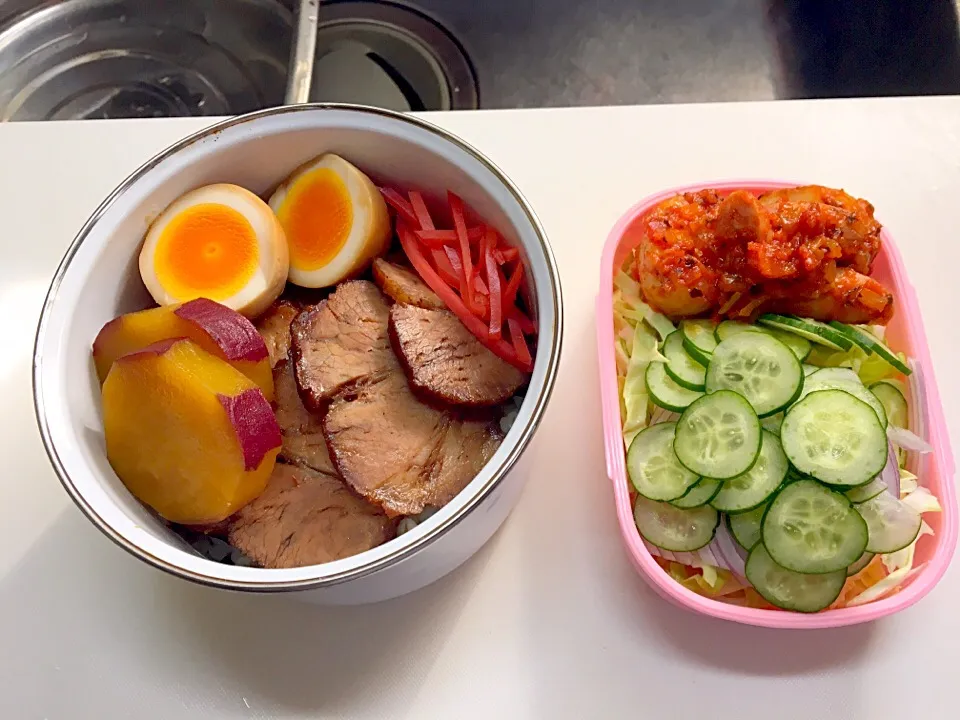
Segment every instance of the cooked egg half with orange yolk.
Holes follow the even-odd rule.
[[[329,287],[364,270],[375,257],[385,252],[391,237],[389,215],[381,194],[369,178],[349,162],[334,154],[325,154],[299,167],[278,188],[268,202],[278,218],[286,236],[290,255],[289,279],[291,283],[308,288]]]
[[[148,290],[158,304],[167,306],[205,296],[252,318],[262,313],[281,293],[286,282],[289,265],[289,252],[283,230],[272,210],[262,199],[244,188],[229,184],[214,184],[190,191],[170,204],[149,227],[139,258],[141,276]]]

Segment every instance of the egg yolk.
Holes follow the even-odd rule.
[[[158,239],[154,260],[158,281],[173,295],[183,302],[201,296],[216,300],[225,300],[240,291],[254,275],[259,263],[259,248],[255,231],[244,215],[231,207],[215,203],[193,205],[170,220]]]
[[[306,173],[291,184],[277,214],[288,241],[291,265],[301,270],[314,270],[325,266],[340,252],[349,237],[353,222],[353,208],[351,197],[343,180],[336,172],[328,168],[318,168]]]

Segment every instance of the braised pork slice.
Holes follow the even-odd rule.
[[[281,300],[274,303],[255,323],[256,328],[264,339],[269,355],[271,367],[275,367],[278,363],[287,359],[291,341],[290,325],[300,310],[296,305],[285,300]]]
[[[410,515],[419,513],[427,506],[442,506],[458,493],[473,477],[493,453],[499,441],[496,425],[477,422],[466,423],[419,401],[413,394],[402,372],[393,372],[345,391],[333,400],[323,422],[324,432],[335,465],[346,482],[361,495],[382,506],[391,514]]]
[[[227,533],[228,542],[264,568],[286,568],[325,563],[354,555],[382,544],[395,536],[396,524],[379,508],[357,496],[337,477],[278,462],[264,492],[230,518]]]
[[[372,268],[373,276],[376,283],[384,293],[398,303],[433,309],[445,309],[445,304],[419,277],[415,272],[378,257],[373,263]]]
[[[301,401],[296,382],[292,363],[284,360],[275,367],[273,373],[276,397],[275,402],[275,416],[280,427],[282,440],[281,455],[284,459],[291,463],[305,466],[317,471],[332,475],[337,474],[330,457],[322,430],[320,417],[306,409]]]
[[[362,280],[341,283],[333,294],[317,305],[303,310],[294,320],[291,327],[291,355],[300,392],[306,406],[313,411],[322,410],[328,400],[344,385],[368,377],[397,369],[397,361],[389,342],[389,309],[384,297],[373,283]]]
[[[431,483],[439,500],[430,504],[440,507],[449,501],[476,476],[493,455],[503,438],[499,425],[491,422],[472,420],[452,419],[449,423],[431,472]]]
[[[459,405],[480,406],[497,405],[511,398],[526,380],[525,374],[490,351],[473,335],[450,310],[427,309],[408,305],[395,305],[390,310],[390,330],[397,353],[414,388],[447,403]]]

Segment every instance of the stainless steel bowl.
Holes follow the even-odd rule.
[[[53,279],[42,312],[36,342],[33,368],[35,407],[44,445],[63,486],[85,515],[114,542],[143,561],[185,579],[217,587],[248,591],[308,591],[310,599],[333,603],[375,602],[420,588],[457,567],[485,543],[505,519],[525,483],[524,454],[545,411],[557,374],[562,338],[561,290],[556,264],[541,225],[516,186],[485,156],[458,138],[422,120],[382,110],[345,105],[302,105],[265,110],[222,122],[176,143],[134,172],[98,207],[70,246]],[[262,194],[306,159],[326,151],[338,151],[382,182],[438,194],[452,189],[520,249],[531,284],[530,300],[540,325],[534,372],[516,421],[490,462],[454,500],[413,530],[384,545],[350,558],[321,565],[288,569],[263,569],[225,565],[203,559],[129,494],[107,462],[103,444],[98,385],[90,357],[91,342],[102,325],[120,313],[144,307],[150,303],[136,270],[139,246],[150,219],[184,191],[212,182],[233,182]]]

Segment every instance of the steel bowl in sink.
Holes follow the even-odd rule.
[[[156,0],[64,0],[54,3],[33,1],[16,5],[25,12],[5,19],[0,29],[0,120],[49,120],[232,115],[282,103],[292,29],[292,13],[277,0],[191,0],[187,2],[164,2]]]

